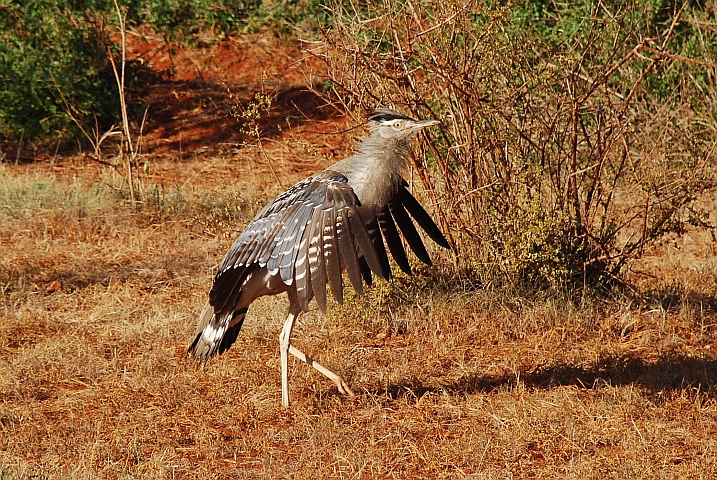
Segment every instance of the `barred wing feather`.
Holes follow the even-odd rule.
[[[331,171],[323,171],[295,185],[280,195],[259,213],[236,240],[221,263],[210,293],[210,304],[218,311],[232,309],[237,300],[242,286],[240,279],[251,266],[266,267],[270,275],[278,275],[286,286],[294,285],[303,309],[307,311],[309,301],[315,296],[322,311],[326,309],[326,284],[338,302],[343,302],[341,271],[346,268],[351,284],[357,292],[362,293],[360,259],[364,259],[369,268],[379,277],[388,278],[388,265],[380,262],[357,208],[360,203],[344,175]]]
[[[338,303],[343,301],[342,271],[346,269],[351,285],[360,295],[363,291],[361,279],[371,284],[371,273],[385,279],[390,279],[390,268],[386,246],[401,269],[410,275],[411,269],[398,230],[420,260],[430,265],[431,259],[414,224],[414,220],[438,245],[448,247],[447,241],[429,215],[407,189],[405,181],[398,176],[394,182],[396,190],[387,205],[381,206],[377,216],[367,223],[358,210],[360,203],[349,183],[347,177],[334,171],[326,170],[295,185],[280,195],[260,212],[236,240],[222,262],[211,289],[209,302],[220,316],[230,313],[236,307],[244,281],[253,269],[266,267],[270,276],[279,276],[285,285],[294,287],[303,310],[307,311],[310,300],[315,297],[321,310],[326,311],[327,284]]]

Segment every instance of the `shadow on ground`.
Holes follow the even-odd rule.
[[[188,155],[206,148],[215,148],[219,145],[238,146],[247,140],[247,127],[253,119],[251,112],[256,109],[257,101],[255,97],[259,92],[235,86],[231,89],[227,85],[204,80],[187,81],[167,81],[153,85],[145,94],[145,99],[150,106],[146,130],[146,142],[151,153],[183,152]],[[307,87],[293,86],[270,93],[271,108],[268,114],[259,111],[258,130],[263,138],[281,137],[283,128],[295,127],[305,123],[324,121],[340,115],[338,111],[317,94],[315,90]],[[249,117],[243,117],[245,111]]]
[[[503,387],[513,387],[519,382],[529,389],[548,389],[559,386],[574,386],[584,389],[594,389],[607,385],[619,386],[632,385],[642,387],[654,395],[658,395],[680,390],[695,389],[711,398],[717,398],[717,360],[708,358],[698,358],[680,355],[664,355],[655,360],[648,360],[626,356],[612,356],[599,359],[595,364],[588,366],[559,364],[539,367],[531,372],[522,373],[518,378],[513,374],[494,376],[475,374],[466,375],[451,383],[435,385],[426,385],[416,381],[408,381],[392,385],[383,391],[374,393],[396,399],[410,397],[418,399],[427,393],[447,393],[453,395],[468,395],[481,392],[487,393]]]

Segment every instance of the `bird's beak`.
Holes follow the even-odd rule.
[[[436,125],[441,123],[440,121],[436,120],[424,120],[420,121],[417,121],[414,125],[415,129],[419,130],[430,126]]]

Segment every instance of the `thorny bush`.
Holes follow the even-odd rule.
[[[542,2],[539,10],[530,2],[497,6],[461,0],[401,1],[380,0],[357,3],[329,1],[333,21],[320,48],[310,50],[328,64],[332,100],[348,112],[365,111],[379,105],[392,105],[421,118],[440,118],[442,125],[429,133],[416,157],[415,171],[455,249],[457,266],[475,272],[480,280],[523,279],[537,285],[567,288],[580,293],[612,284],[627,264],[671,232],[682,232],[689,224],[708,228],[708,213],[700,210],[700,198],[715,186],[715,65],[709,61],[717,39],[715,28],[697,20],[709,14],[704,10],[656,10],[646,2],[575,7]],[[698,27],[704,55],[687,58],[670,50],[690,43],[686,37]]]

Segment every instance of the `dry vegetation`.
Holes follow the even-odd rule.
[[[278,336],[287,306],[284,298],[264,299],[253,306],[242,333],[231,351],[200,369],[185,356],[214,269],[235,234],[263,202],[279,191],[274,175],[286,186],[342,155],[351,147],[348,135],[318,135],[345,127],[346,120],[317,113],[299,114],[295,99],[283,103],[272,121],[281,125],[287,115],[296,128],[276,130],[261,148],[235,147],[235,139],[191,156],[155,143],[149,175],[142,176],[145,203],[128,204],[126,187],[113,169],[73,157],[0,167],[0,479],[181,478],[615,478],[717,478],[717,262],[713,237],[692,230],[648,251],[627,276],[634,290],[608,299],[574,301],[504,286],[478,285],[452,275],[451,258],[442,258],[412,279],[399,275],[392,284],[378,283],[364,299],[351,298],[344,307],[332,306],[328,318],[315,311],[304,316],[293,334],[297,346],[343,376],[358,395],[345,399],[329,381],[299,362],[290,362],[292,408],[281,409]],[[183,134],[168,130],[173,97],[185,103],[191,84],[184,81],[165,86],[165,132],[178,146]],[[211,123],[201,115],[217,105],[202,93],[190,116]],[[276,84],[285,93],[297,84]]]
[[[377,0],[362,4],[328,1],[334,20],[321,48],[313,49],[314,55],[325,63],[336,97],[345,110],[367,109],[376,104],[401,105],[416,116],[441,119],[443,123],[423,141],[417,160],[417,181],[428,191],[438,217],[462,263],[490,281],[496,276],[515,275],[539,283],[594,289],[613,282],[628,263],[669,232],[681,232],[684,225],[704,225],[706,213],[696,206],[695,199],[716,188],[715,63],[675,57],[671,51],[691,42],[699,46],[688,53],[703,60],[713,57],[712,45],[717,45],[717,27],[705,21],[717,8],[711,1],[703,9],[685,9],[639,1],[614,4],[516,1],[503,4],[449,0],[404,1]]]
[[[214,267],[232,238],[210,233],[230,217],[239,225],[251,215],[254,204],[239,200],[244,184],[263,179],[265,174],[239,176],[242,183],[183,186],[184,207],[169,215],[155,209],[118,208],[111,175],[68,163],[54,173],[42,166],[2,166],[2,295],[0,410],[2,478],[326,478],[427,478],[450,477],[495,478],[711,478],[717,470],[715,275],[717,268],[711,243],[700,239],[687,254],[672,247],[656,253],[647,269],[661,278],[645,283],[653,294],[643,302],[627,299],[572,306],[569,302],[504,291],[460,288],[438,268],[424,270],[415,281],[400,276],[393,285],[379,284],[366,299],[353,299],[343,308],[333,308],[328,319],[317,312],[305,316],[294,337],[298,345],[344,375],[359,394],[355,399],[342,398],[324,378],[297,362],[291,364],[293,408],[285,412],[280,406],[277,337],[286,307],[284,299],[267,299],[256,305],[235,348],[204,369],[195,368],[184,355]],[[236,176],[231,163],[199,158],[192,163],[163,165],[186,178],[194,178],[211,161],[216,172]]]

